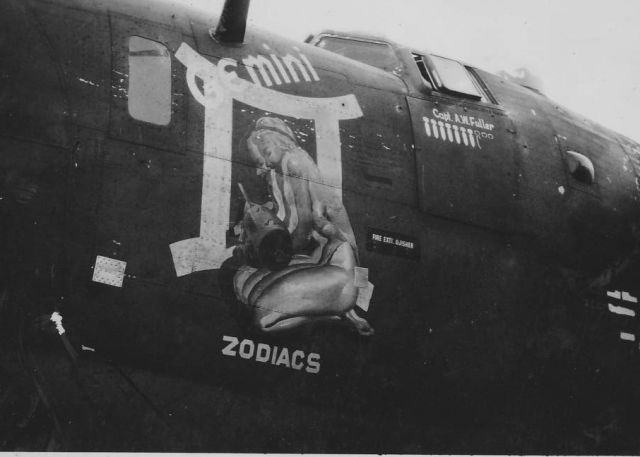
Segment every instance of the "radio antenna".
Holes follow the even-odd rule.
[[[242,44],[244,40],[250,0],[225,0],[224,6],[221,14],[220,19],[215,31],[211,30],[210,35],[216,40],[225,44]]]

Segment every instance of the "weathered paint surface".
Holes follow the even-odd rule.
[[[404,68],[395,75],[357,65],[316,48],[250,32],[244,46],[224,47],[210,38],[211,21],[173,6],[115,0],[108,2],[7,0],[0,5],[4,58],[0,134],[0,254],[0,372],[2,376],[0,444],[2,449],[457,453],[635,453],[638,448],[638,266],[633,228],[638,219],[637,145],[561,109],[540,94],[477,71],[498,103],[477,102],[427,90],[407,50],[395,48]],[[130,77],[127,42],[132,35],[161,44],[171,62],[170,124],[159,125],[129,116]],[[232,256],[234,250],[251,253],[264,234],[248,227],[259,219],[295,246],[276,255]],[[567,151],[576,151],[593,161],[596,179],[590,188],[568,173]],[[327,220],[308,218],[307,201]],[[309,261],[315,251],[326,262]]]

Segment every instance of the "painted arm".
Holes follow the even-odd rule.
[[[346,241],[356,250],[355,238],[345,209],[340,200],[333,191],[334,189],[322,184],[322,180],[319,170],[310,157],[304,159],[298,158],[288,161],[288,171],[292,175],[302,179],[293,179],[300,185],[304,186],[309,190],[303,194],[308,195],[314,229],[323,236],[329,239]]]
[[[326,186],[310,180],[309,185],[312,203],[313,217],[315,227],[318,232],[329,239],[338,239],[349,243],[355,251],[357,249],[354,235],[345,208]]]

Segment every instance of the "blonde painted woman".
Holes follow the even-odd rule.
[[[299,146],[292,131],[283,120],[273,117],[264,117],[259,119],[246,141],[250,157],[258,168],[258,174],[267,176],[277,220],[290,233],[293,256],[284,268],[275,270],[262,266],[242,266],[234,276],[234,287],[237,298],[243,303],[253,308],[253,322],[258,329],[264,332],[284,331],[314,321],[343,319],[351,323],[360,334],[373,335],[373,329],[366,320],[356,314],[354,309],[359,291],[355,284],[355,268],[357,264],[357,247],[347,213],[340,200],[322,182],[319,169],[308,153]]]

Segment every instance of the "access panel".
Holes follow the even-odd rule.
[[[515,132],[509,119],[501,110],[441,97],[425,100],[408,97],[414,131],[419,194],[421,210],[432,215],[507,232],[516,232],[522,218],[519,192]]]

